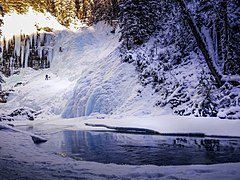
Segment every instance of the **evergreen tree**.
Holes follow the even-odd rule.
[[[25,0],[9,0],[7,1],[2,1],[1,3],[3,8],[6,14],[7,13],[8,13],[12,11],[16,11],[18,13],[22,14],[27,12],[29,7],[29,3]]]
[[[75,2],[71,0],[63,0],[65,1],[60,0],[56,0],[55,3],[55,12],[57,17],[61,24],[62,24],[67,27],[68,27],[74,18],[75,16]]]
[[[0,4],[0,17],[3,17],[4,16],[4,12],[2,7]],[[4,81],[1,76],[1,73],[0,76],[0,92],[2,89],[1,83],[5,82]],[[0,29],[3,24],[3,20],[4,19],[0,18]],[[3,49],[0,47],[0,54],[2,54]],[[2,33],[1,28],[0,30],[0,39],[2,35]]]
[[[119,1],[117,0],[111,0],[110,3],[110,19],[112,19],[116,20],[118,18],[119,10]]]
[[[203,53],[210,69],[214,77],[216,78],[219,85],[223,84],[220,79],[222,75],[231,75],[236,74],[240,75],[240,59],[239,61],[240,53],[239,46],[240,34],[238,30],[240,26],[239,13],[240,13],[239,2],[235,0],[225,1],[227,0],[220,0],[216,1],[212,0],[199,0],[194,3],[192,2],[188,4],[194,5],[195,9],[193,7],[190,12],[187,8],[186,11],[191,18],[193,23],[188,23],[191,29],[197,29],[196,33],[192,31],[195,37],[198,32],[199,34],[197,41],[200,49]],[[182,5],[187,2],[180,1]],[[203,42],[199,44],[201,38]]]
[[[4,15],[3,7],[0,5],[0,27],[3,25],[3,19],[2,18]],[[2,32],[0,28],[0,37],[2,36]]]
[[[227,3],[227,13],[225,14],[224,21],[225,32],[226,42],[226,49],[225,58],[224,69],[224,73],[232,75],[236,74],[240,75],[240,43],[239,45],[240,37],[240,30],[239,32],[240,26],[240,2],[236,0],[229,0],[231,1],[226,1]]]
[[[56,16],[56,9],[55,0],[46,0],[46,5],[47,9],[52,15]]]
[[[221,76],[220,72],[215,68],[217,68],[215,65],[215,58],[212,52],[213,52],[212,47],[212,43],[209,36],[208,35],[209,32],[204,29],[198,27],[193,18],[184,0],[179,0],[179,5],[184,18],[186,19],[186,22],[191,30],[192,33],[195,38],[197,44],[202,53],[211,73],[215,79],[218,87],[222,86]],[[206,42],[202,37],[200,29],[203,29],[203,30],[205,33]]]
[[[103,20],[108,22],[111,23],[111,21],[115,19],[116,20],[118,15],[119,9],[118,5],[118,1],[116,0],[93,0],[91,4],[91,10],[92,18],[92,22],[97,22]]]
[[[150,36],[154,31],[156,26],[156,12],[151,6],[157,1],[151,0],[150,1],[144,0],[128,0],[124,1],[121,1],[120,4],[119,24],[121,29],[121,36],[120,40],[123,40],[124,45],[129,49],[136,45],[140,45],[147,41]]]
[[[75,0],[75,9],[76,11],[75,12],[77,17],[78,17],[80,9],[80,0]]]
[[[82,20],[83,21],[88,23],[92,18],[91,9],[91,8],[93,1],[85,0],[75,0],[75,6],[78,19]]]

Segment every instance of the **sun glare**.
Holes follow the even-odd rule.
[[[13,35],[17,35],[22,33],[26,34],[30,34],[36,32],[37,30],[36,25],[40,27],[49,27],[54,29],[57,30],[65,29],[66,28],[61,25],[60,25],[56,19],[48,13],[43,14],[41,13],[36,12],[31,9],[29,9],[29,11],[25,14],[19,14],[15,13],[5,14],[4,19],[3,17],[4,23],[4,24],[2,28],[3,37],[7,39],[11,38]]]

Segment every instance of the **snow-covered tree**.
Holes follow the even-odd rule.
[[[91,5],[93,2],[94,1],[84,0],[75,0],[74,5],[75,3],[75,13],[78,18],[79,19],[85,22],[89,22],[91,19],[92,18],[91,13]]]
[[[4,16],[4,12],[2,7],[0,4],[0,29],[3,24],[3,20],[2,17]],[[1,76],[1,73],[0,75],[0,92],[2,90],[1,83],[3,83],[4,82]],[[2,56],[2,51],[3,51],[1,47],[0,48],[0,56]],[[0,30],[0,39],[2,35],[2,33],[1,28]]]
[[[53,15],[56,16],[56,9],[55,0],[46,0],[46,4],[47,10],[48,11]]]
[[[69,26],[72,21],[75,17],[75,2],[71,0],[63,0],[65,1],[60,0],[56,0],[55,3],[55,12],[56,16],[61,23],[62,24],[67,27]]]
[[[239,43],[235,43],[239,41],[239,32],[235,29],[238,29],[240,23],[238,18],[240,9],[239,8],[239,4],[234,0],[228,1],[224,0],[214,1],[199,0],[194,3],[193,2],[187,3],[183,0],[179,0],[179,4],[186,21],[194,36],[199,47],[207,63],[212,75],[214,76],[219,87],[224,83],[223,75],[228,75],[239,74]]]
[[[53,15],[57,17],[57,18],[61,24],[67,27],[77,18],[85,23],[90,24],[103,20],[111,23],[111,21],[117,19],[119,10],[119,0],[41,0],[37,1],[33,0],[10,0],[1,2],[5,12],[9,13],[11,11],[15,11],[21,14],[26,13],[30,7],[39,12],[43,12],[48,11]]]
[[[231,1],[226,1],[227,3],[227,14],[225,14],[224,23],[226,40],[226,54],[224,66],[224,73],[227,74],[232,75],[236,74],[240,75],[240,43],[239,45],[240,37],[240,30],[239,32],[240,24],[240,2],[236,0],[229,0]]]
[[[128,48],[126,49],[130,49],[136,45],[140,45],[147,41],[152,33],[155,31],[156,27],[156,7],[154,10],[153,5],[156,5],[156,1],[152,0],[151,1],[141,0],[127,0],[125,1],[121,1],[119,6],[120,8],[119,19],[119,23],[121,30],[121,36],[120,40],[123,40],[123,44]]]
[[[118,16],[119,10],[118,0],[93,0],[91,4],[91,10],[92,18],[92,22],[97,22],[103,20],[109,22],[110,24],[112,20],[116,20]]]
[[[2,6],[0,5],[0,29],[2,25],[3,25],[3,21],[2,17],[4,16],[4,12]],[[0,31],[0,36],[1,38],[2,34],[1,28]]]

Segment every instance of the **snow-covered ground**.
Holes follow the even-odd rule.
[[[163,109],[154,106],[156,95],[150,87],[142,88],[138,82],[138,76],[133,65],[120,62],[118,50],[119,44],[119,34],[110,34],[111,28],[102,23],[75,32],[66,30],[54,32],[55,39],[54,50],[54,56],[49,69],[39,70],[33,70],[29,68],[21,69],[20,73],[4,79],[3,90],[11,89],[7,104],[0,104],[0,113],[7,114],[18,108],[26,107],[42,113],[33,121],[18,120],[10,122],[16,126],[25,125],[32,127],[32,131],[44,135],[65,129],[92,130],[100,128],[85,126],[85,123],[102,124],[113,126],[143,128],[154,130],[163,133],[203,133],[207,135],[224,136],[240,136],[240,120],[221,120],[217,118],[174,117],[167,109]],[[49,153],[32,143],[30,136],[15,132],[10,132],[6,130],[0,130],[0,175],[1,179],[75,179],[174,179],[238,179],[240,175],[239,169],[240,163],[212,165],[172,166],[163,167],[153,166],[136,166],[107,164],[79,161]],[[50,76],[49,80],[45,80],[45,74]],[[18,86],[14,86],[21,82]]]

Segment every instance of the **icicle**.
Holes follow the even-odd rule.
[[[42,36],[38,34],[37,43],[36,42],[37,47],[40,47],[41,45],[41,40],[40,36]]]
[[[40,42],[42,43],[43,42],[44,44],[45,37],[45,33],[41,33],[43,34],[40,34]]]
[[[25,66],[23,67],[28,67],[28,62],[29,56],[30,52],[29,54],[30,50],[30,48],[29,39],[26,40],[25,54]]]
[[[10,57],[10,68],[9,66],[10,71],[10,75],[12,75],[14,71],[14,61],[13,57]]]
[[[21,37],[19,36],[15,36],[15,40],[14,49],[14,53],[18,56],[16,57],[20,57],[20,53],[21,41]]]
[[[48,61],[51,65],[52,62],[53,56],[53,50],[50,46],[47,53],[47,63]]]
[[[40,58],[41,59],[42,59],[42,55],[43,47],[39,46],[38,49],[38,54]]]
[[[21,61],[22,69],[24,67],[23,62],[24,64],[24,45],[21,45]]]
[[[37,45],[36,41],[37,43],[37,39],[38,33],[36,33],[32,36],[34,36],[34,42],[33,46]]]
[[[30,41],[30,46],[33,47],[34,46],[33,42],[34,36],[33,38],[34,34],[30,34],[32,35],[29,35]]]
[[[6,50],[8,53],[9,42],[10,41],[6,40]]]

